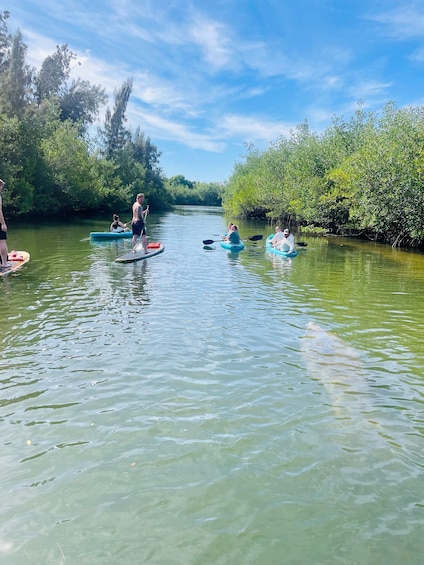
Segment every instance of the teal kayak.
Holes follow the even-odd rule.
[[[269,235],[266,241],[266,251],[269,252],[286,257],[294,257],[298,254],[296,250],[294,250],[291,252],[287,252],[279,250],[273,247],[270,242],[274,236],[274,234],[270,234],[272,235]]]
[[[221,241],[220,244],[222,248],[232,252],[238,252],[242,251],[245,247],[245,244],[241,241],[237,244],[232,244],[226,241]]]
[[[117,232],[90,232],[90,237],[91,239],[102,240],[110,240],[126,238],[131,238],[132,236],[132,231],[130,230],[125,230],[127,231]]]

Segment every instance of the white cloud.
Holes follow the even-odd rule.
[[[291,123],[278,122],[253,116],[243,116],[232,114],[224,116],[220,127],[226,136],[235,138],[240,136],[255,142],[270,142],[277,139],[282,136],[288,134],[295,125]]]
[[[225,149],[225,142],[212,134],[204,133],[199,133],[188,126],[173,120],[169,120],[156,113],[144,111],[138,108],[133,108],[128,115],[129,120],[141,125],[142,131],[149,131],[149,136],[156,140],[159,139],[169,141],[174,141],[191,148],[214,152],[223,152]]]
[[[407,4],[403,2],[397,8],[368,16],[372,20],[385,25],[389,35],[399,40],[406,40],[412,38],[422,38],[424,35],[424,15],[422,3],[417,4],[413,3]]]

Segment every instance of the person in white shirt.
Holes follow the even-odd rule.
[[[284,236],[280,226],[277,225],[275,228],[275,232],[276,232],[272,239],[269,241],[270,245],[274,247],[276,246],[278,242],[282,240]]]
[[[295,248],[295,244],[294,237],[290,232],[290,230],[286,228],[283,233],[283,238],[277,243],[276,248],[284,252],[289,253],[293,252]]]

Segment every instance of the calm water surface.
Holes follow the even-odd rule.
[[[123,265],[113,261],[130,246],[130,242],[92,243],[88,232],[107,228],[109,219],[66,226],[10,226],[9,248],[29,250],[32,261],[17,274],[0,279],[1,363],[0,371],[1,479],[0,562],[7,565],[226,564],[421,564],[424,520],[424,346],[424,256],[351,240],[299,238],[309,243],[292,261],[265,253],[263,242],[247,244],[242,254],[232,256],[215,244],[204,250],[202,240],[222,234],[228,221],[217,209],[184,208],[163,216],[149,216],[149,239],[163,241],[166,252],[145,262]],[[241,235],[269,234],[265,225],[241,222]]]

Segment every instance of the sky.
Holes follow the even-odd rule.
[[[394,101],[398,107],[422,105],[424,100],[424,0],[61,0],[5,0],[1,9],[9,11],[8,30],[13,33],[19,29],[28,48],[27,63],[39,70],[45,57],[53,54],[57,45],[66,45],[77,55],[70,78],[81,78],[104,88],[109,98],[107,105],[113,109],[113,94],[129,78],[133,78],[133,88],[126,112],[128,126],[133,132],[138,127],[161,152],[160,165],[166,178],[178,175],[195,182],[227,182],[237,162],[243,162],[250,146],[262,151],[306,121],[313,132],[322,133],[335,117],[348,120],[360,103],[366,111],[381,112],[387,102]]]

